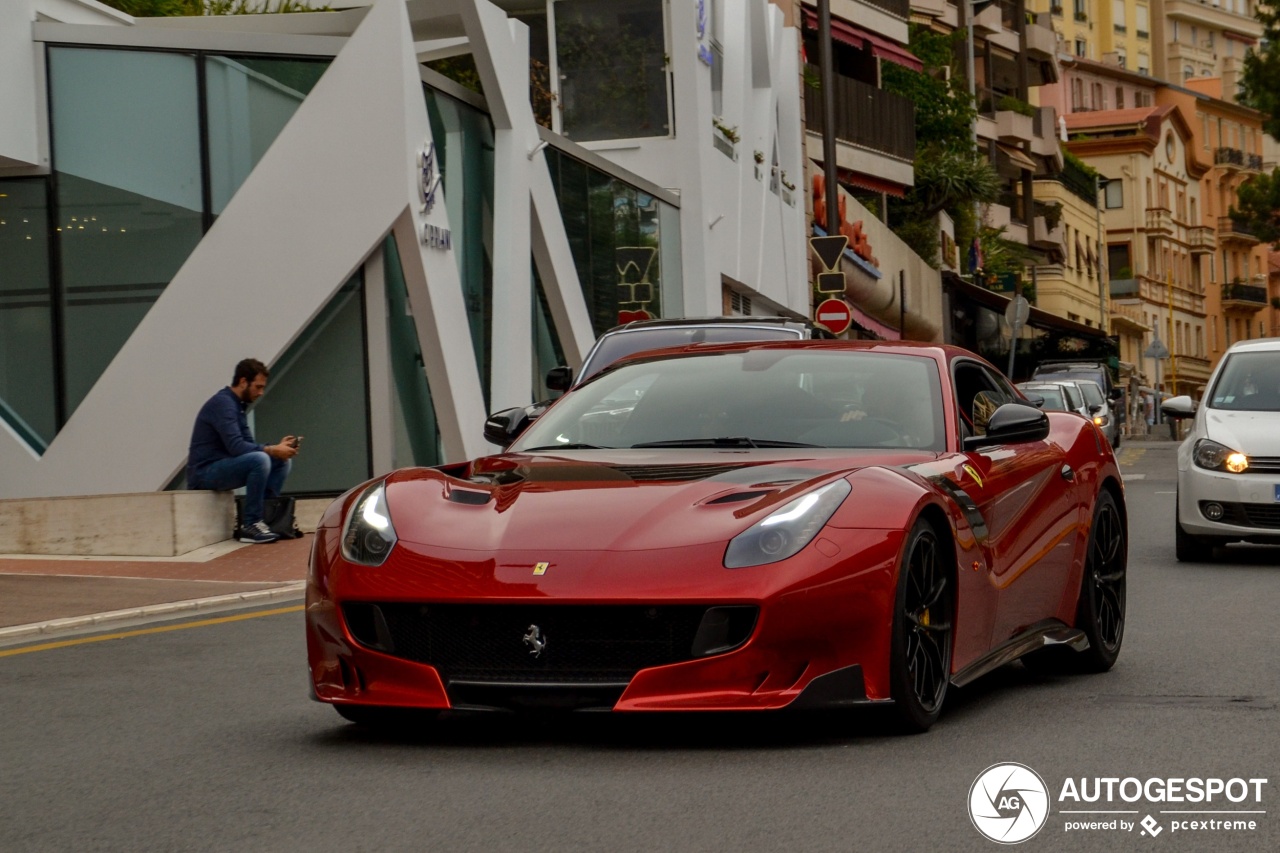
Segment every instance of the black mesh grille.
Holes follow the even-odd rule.
[[[391,654],[437,667],[445,681],[471,681],[495,683],[626,683],[641,669],[692,659],[693,642],[707,607],[699,605],[535,605],[379,604],[392,638]],[[538,641],[546,643],[538,655],[532,654]]]
[[[625,475],[633,481],[693,481],[710,478],[736,470],[744,466],[736,465],[706,465],[650,465],[638,466],[612,465],[608,467]]]

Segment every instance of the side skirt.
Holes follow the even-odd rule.
[[[951,684],[956,687],[962,687],[978,678],[1031,652],[1047,646],[1066,645],[1074,651],[1083,651],[1089,647],[1088,639],[1081,630],[1070,627],[1058,620],[1046,620],[1032,626],[1022,633],[997,646],[985,655],[957,672],[951,677]]]

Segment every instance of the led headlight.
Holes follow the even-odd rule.
[[[1213,470],[1223,470],[1233,473],[1243,473],[1248,467],[1248,459],[1244,454],[1209,439],[1201,439],[1196,444],[1193,451],[1193,460],[1198,467]]]
[[[841,479],[794,499],[731,540],[725,553],[724,564],[727,568],[749,567],[781,561],[797,553],[815,537],[851,491],[851,485],[845,480]]]
[[[387,505],[385,483],[380,481],[364,491],[355,503],[347,519],[342,538],[342,551],[344,558],[350,562],[370,566],[377,566],[383,563],[397,540]]]
[[[1107,426],[1109,423],[1109,416],[1103,415],[1093,417],[1094,424],[1101,427]]]

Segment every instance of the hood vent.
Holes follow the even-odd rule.
[[[757,490],[755,491],[745,491],[721,496],[707,502],[707,505],[717,505],[741,502],[752,500],[771,494],[771,490]]]
[[[490,494],[486,492],[467,490],[454,488],[449,491],[448,498],[449,501],[462,504],[479,506],[488,503],[490,499]]]
[[[694,481],[714,477],[735,470],[744,466],[736,465],[671,465],[633,466],[611,465],[610,468],[637,482],[657,482]]]

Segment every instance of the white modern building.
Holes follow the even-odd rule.
[[[337,12],[136,20],[90,0],[10,0],[0,13],[0,334],[0,498],[115,493],[180,487],[192,418],[242,357],[258,357],[272,366],[272,386],[252,414],[261,440],[293,432],[308,437],[288,487],[296,493],[334,493],[392,467],[458,460],[486,451],[480,432],[486,412],[534,401],[545,394],[541,376],[556,363],[578,364],[596,335],[626,318],[720,314],[727,301],[759,313],[809,314],[803,191],[788,188],[802,174],[799,40],[777,6],[763,0],[375,0],[343,0]]]

